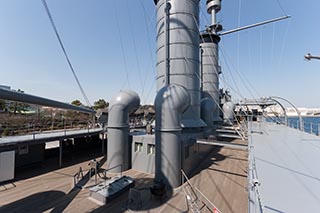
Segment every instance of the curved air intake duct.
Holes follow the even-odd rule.
[[[191,99],[187,90],[182,86],[174,84],[166,86],[159,90],[155,99],[156,121],[156,142],[156,154],[155,152],[156,164],[155,179],[163,181],[171,187],[174,188],[181,185],[181,170],[182,166],[181,155],[181,149],[182,145],[181,138],[181,120],[182,114],[186,111],[190,104]]]
[[[137,93],[133,91],[121,91],[111,100],[109,108],[108,127],[108,139],[107,162],[109,168],[115,167],[111,172],[120,172],[128,169],[129,165],[129,113],[135,110],[139,107],[140,103],[140,99]],[[116,167],[120,165],[122,167]]]

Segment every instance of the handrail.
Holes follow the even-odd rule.
[[[118,167],[120,167],[120,172],[121,170],[120,175],[122,178],[122,166],[124,165],[120,164],[118,165],[117,165],[107,169],[104,170],[108,171],[114,169]]]
[[[197,200],[198,198],[199,200],[197,193],[196,194],[195,190],[214,208],[214,212],[216,212],[221,213],[221,212],[207,197],[196,187],[191,184],[190,181],[184,171],[181,168],[181,172],[183,176],[186,180],[186,181],[191,188],[191,189],[195,195]]]
[[[74,130],[88,129],[92,129],[96,128],[96,127],[90,124],[82,122],[76,122],[75,125],[64,125],[60,127],[58,126],[52,126],[52,124],[40,126],[42,124],[30,123],[29,122],[29,126],[23,125],[13,125],[9,123],[5,123],[1,124],[0,131],[5,132],[3,131],[7,131],[9,135],[2,135],[4,137],[11,136],[26,135],[31,134],[33,135],[41,133],[54,132]],[[1,137],[2,132],[1,134],[0,132],[0,137]]]
[[[302,130],[302,122],[303,122],[302,120],[301,113],[297,107],[292,103],[288,100],[282,97],[276,96],[272,96],[268,98],[273,99],[279,99],[287,102],[288,103],[294,108],[298,115],[300,123],[300,130]]]
[[[252,136],[250,133],[249,145],[248,143],[249,149],[248,148],[249,153],[249,157],[248,155],[249,163],[248,176],[247,180],[248,180],[249,191],[252,191],[254,192],[257,197],[258,198],[256,198],[259,204],[260,212],[263,213],[264,211],[264,205],[263,201],[262,196],[259,190],[260,183],[258,179],[258,176],[256,166],[256,162],[253,150],[254,149],[254,145],[252,143]],[[250,192],[249,193],[249,198],[250,196]],[[249,208],[250,210],[250,205]]]
[[[320,122],[307,122],[303,120],[300,122],[299,120],[295,121],[297,122],[293,121],[288,121],[287,125],[288,127],[300,130],[300,131],[312,134],[319,136],[320,136]],[[271,120],[271,122],[274,122],[274,120]],[[301,123],[301,129],[300,127],[300,123]],[[271,116],[270,118],[272,118]],[[308,127],[310,128],[307,128]]]
[[[76,181],[78,181],[81,175],[81,180],[84,176],[83,175],[83,171],[81,166],[78,171],[78,172],[73,175],[74,181],[74,185],[75,187],[78,182]]]

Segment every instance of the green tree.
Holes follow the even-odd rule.
[[[71,104],[76,106],[80,106],[83,104],[79,101],[81,100],[75,99],[77,100],[73,100],[71,103]]]
[[[94,102],[94,107],[93,105],[94,110],[100,109],[104,109],[108,107],[109,105],[110,104],[103,99],[100,99]]]
[[[6,105],[4,100],[0,99],[0,111],[5,111]]]
[[[12,113],[12,110],[15,115],[17,112],[20,113],[23,111],[27,111],[30,106],[29,104],[17,102],[9,102],[9,108]],[[24,91],[20,89],[18,89],[17,92],[20,93],[24,93]]]

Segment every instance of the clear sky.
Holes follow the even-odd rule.
[[[320,17],[320,1],[276,0],[261,1],[253,0],[222,0],[223,8],[217,18],[227,30],[289,14],[291,19],[222,37],[220,54],[222,67],[221,86],[230,90],[235,100],[246,98],[275,95],[285,97],[300,107],[320,107],[320,61],[304,61],[303,56],[309,52],[320,56],[320,31],[318,21]],[[153,0],[46,0],[69,56],[81,83],[91,103],[100,98],[110,100],[120,89],[133,89],[139,93],[143,103],[153,103],[156,91],[155,72],[156,57],[155,8]],[[21,89],[28,93],[67,102],[77,99],[85,102],[68,66],[40,0],[0,0],[0,85],[10,85],[13,89]],[[210,17],[206,14],[205,0],[201,0],[201,27],[209,24]]]

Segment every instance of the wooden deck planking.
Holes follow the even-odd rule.
[[[247,206],[248,199],[247,186],[247,173],[246,175],[247,167],[247,152],[240,150],[235,150],[228,148],[221,148],[218,153],[219,155],[223,155],[226,157],[223,161],[215,162],[213,157],[213,164],[206,169],[202,171],[196,176],[191,180],[200,179],[195,182],[195,186],[200,189],[202,193],[206,195],[222,212],[247,212],[248,207]],[[233,159],[238,158],[240,159]]]
[[[88,170],[88,160],[84,162],[68,167],[50,172],[37,176],[15,182],[16,187],[4,191],[0,191],[0,207],[0,212],[27,212],[25,211],[39,212],[123,212],[127,210],[127,205],[128,192],[122,195],[107,205],[101,206],[89,199],[89,188],[81,190],[77,188],[73,188],[73,176],[78,170],[80,166],[84,169],[84,175]],[[232,149],[225,147],[215,147],[215,149],[210,157],[203,161],[201,165],[203,170],[191,178],[191,182],[223,212],[248,212],[247,175],[247,151]],[[136,179],[136,183],[135,188],[140,191],[143,201],[141,211],[158,212],[182,212],[188,209],[182,187],[176,190],[173,194],[168,196],[169,200],[161,205],[161,200],[151,197],[149,189],[153,181],[153,175],[142,173],[134,170],[130,170],[124,173]],[[201,212],[211,212],[204,207]],[[94,178],[88,183],[89,185],[94,183]],[[211,206],[208,207],[212,210]]]

